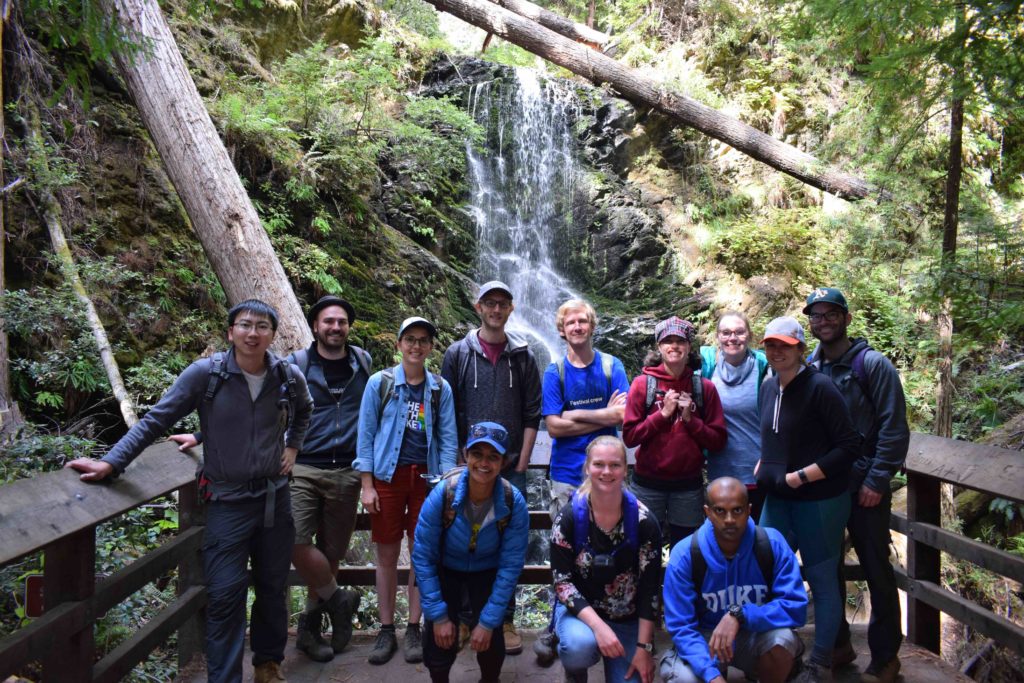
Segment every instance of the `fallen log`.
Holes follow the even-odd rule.
[[[541,7],[527,0],[490,0],[491,2],[519,15],[572,40],[594,46],[602,46],[610,41],[610,36],[585,25],[574,22],[569,19]]]
[[[873,195],[883,199],[885,195],[862,179],[830,166],[808,154],[734,118],[646,78],[609,57],[583,46],[515,13],[486,0],[426,0],[437,8],[498,36],[598,84],[607,83],[626,99],[655,109],[683,124],[693,128],[809,185],[848,200],[861,200]]]

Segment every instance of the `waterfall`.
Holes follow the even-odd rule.
[[[516,69],[515,83],[493,81],[475,85],[470,94],[470,110],[476,121],[487,129],[487,145],[483,151],[467,147],[471,185],[470,209],[475,222],[478,242],[477,281],[500,279],[513,288],[515,310],[507,329],[530,339],[533,349],[542,344],[551,359],[564,353],[564,345],[555,328],[554,317],[557,307],[567,299],[577,296],[555,265],[552,251],[556,234],[571,221],[572,190],[578,169],[571,126],[579,111],[574,92],[552,81],[541,81],[531,69]],[[547,364],[538,354],[541,369]]]

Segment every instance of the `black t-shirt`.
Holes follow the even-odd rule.
[[[323,370],[324,377],[334,400],[338,401],[343,391],[353,375],[354,372],[349,357],[338,359],[327,359],[322,356],[314,349],[317,359]]]
[[[405,411],[405,426],[401,448],[397,465],[427,465],[427,429],[424,398],[426,381],[417,385],[407,384],[408,394],[411,399],[406,402]]]

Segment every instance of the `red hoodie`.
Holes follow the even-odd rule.
[[[623,425],[623,439],[628,447],[637,446],[634,477],[641,486],[660,489],[674,489],[671,483],[696,479],[698,488],[705,459],[702,450],[718,451],[724,447],[727,437],[726,425],[720,399],[714,385],[710,380],[702,379],[703,397],[703,419],[698,411],[694,410],[689,422],[684,422],[676,415],[669,419],[662,417],[663,399],[657,398],[648,413],[645,409],[648,375],[656,378],[658,392],[673,389],[681,393],[692,394],[693,371],[687,368],[679,378],[673,378],[662,365],[643,368],[641,375],[633,380],[628,394]]]

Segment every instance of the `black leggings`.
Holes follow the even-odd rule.
[[[448,683],[449,673],[459,651],[458,630],[463,603],[463,596],[468,596],[469,606],[472,613],[472,620],[466,623],[470,628],[474,627],[482,610],[489,600],[496,577],[497,569],[474,572],[462,572],[443,567],[439,573],[442,597],[448,607],[448,617],[455,625],[456,641],[451,649],[442,649],[434,642],[433,623],[426,619],[423,637],[424,663],[429,672],[433,683]],[[502,625],[500,623],[492,632],[490,647],[487,651],[477,653],[477,661],[480,667],[481,679],[485,681],[498,681],[505,656],[505,644]]]

